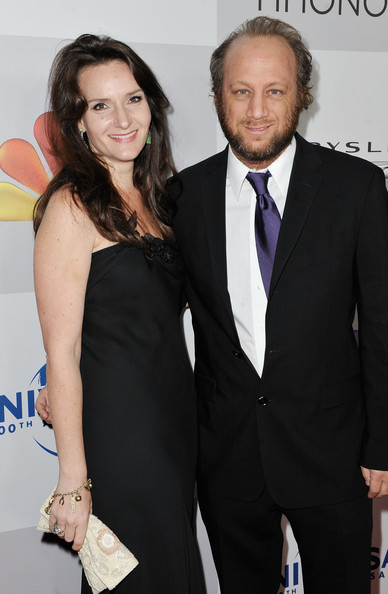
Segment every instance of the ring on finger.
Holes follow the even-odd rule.
[[[53,527],[52,532],[53,533],[57,535],[59,535],[64,531],[61,528],[60,529],[56,523],[55,523]]]

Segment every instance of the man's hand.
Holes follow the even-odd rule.
[[[38,414],[44,422],[51,424],[50,410],[49,405],[49,399],[47,387],[45,386],[40,392],[36,401],[35,406]]]
[[[366,484],[369,488],[368,497],[371,498],[378,498],[383,496],[388,495],[388,471],[376,470],[366,468],[361,466],[361,470]]]

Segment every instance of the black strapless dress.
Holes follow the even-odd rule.
[[[93,482],[93,511],[137,557],[139,564],[113,591],[118,594],[203,594],[202,577],[193,527],[193,495],[197,445],[196,404],[192,372],[182,333],[180,316],[184,282],[184,271],[180,254],[165,241],[147,235],[148,249],[146,253],[133,246],[113,245],[93,254],[86,294],[82,342],[81,370],[84,394],[83,415],[85,447],[89,475]],[[91,593],[83,575],[82,594]]]

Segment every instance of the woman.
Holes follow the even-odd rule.
[[[47,357],[47,382],[59,461],[58,495],[51,506],[50,528],[78,551],[83,544],[93,497],[93,511],[136,556],[140,563],[114,591],[135,594],[178,594],[203,592],[192,522],[193,493],[196,452],[196,407],[191,370],[180,327],[183,283],[183,269],[166,213],[168,201],[163,183],[174,168],[170,154],[166,116],[168,102],[151,70],[128,46],[111,38],[83,35],[59,51],[50,74],[50,93],[54,124],[51,137],[62,167],[38,202],[35,214],[36,242],[34,260],[37,303]],[[84,577],[82,593],[90,592]],[[91,494],[87,481],[89,476],[94,486]]]

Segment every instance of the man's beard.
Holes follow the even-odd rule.
[[[222,130],[232,149],[235,154],[240,157],[242,161],[246,163],[257,164],[263,162],[272,162],[279,156],[290,143],[296,131],[298,125],[301,109],[298,101],[287,119],[285,130],[274,134],[269,144],[260,149],[260,145],[255,149],[251,149],[247,146],[243,137],[238,133],[232,131],[229,120],[225,112],[221,97],[216,103],[217,113]],[[251,127],[265,126],[271,123],[270,121],[246,119],[246,120],[238,123],[241,125]]]

